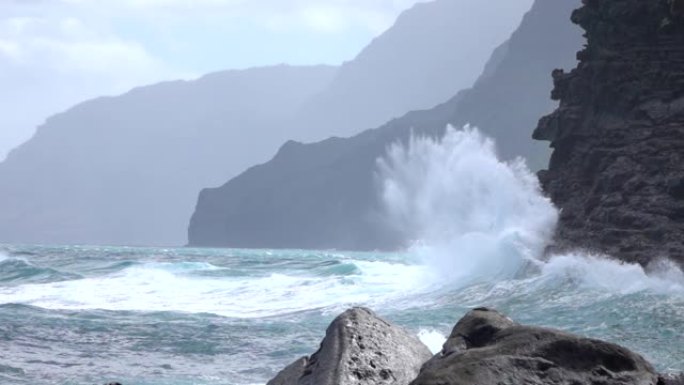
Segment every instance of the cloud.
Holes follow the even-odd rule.
[[[191,77],[212,70],[289,62],[293,64],[336,63],[350,59],[373,37],[389,27],[399,12],[422,0],[120,0],[112,1],[90,0],[6,0],[0,11],[0,79],[3,85],[0,92],[0,161],[8,149],[25,140],[45,118],[83,100],[97,96],[121,93],[132,87],[167,79]]]
[[[30,8],[24,15],[16,8],[15,13],[0,19],[0,84],[4,85],[0,89],[0,162],[4,157],[7,151],[27,139],[48,116],[64,110],[77,103],[89,98],[120,93],[140,84],[181,77],[181,73],[153,56],[140,42],[124,39],[91,22],[87,22],[78,16],[68,16],[59,12],[34,15]],[[28,4],[24,3],[19,8],[28,8]],[[38,7],[38,1],[31,4]]]
[[[0,59],[5,66],[27,66],[46,71],[94,73],[122,76],[131,76],[135,78],[159,71],[163,66],[150,55],[142,45],[134,41],[127,41],[111,35],[105,34],[87,25],[81,20],[71,17],[66,18],[43,19],[31,18],[11,18],[0,21]]]

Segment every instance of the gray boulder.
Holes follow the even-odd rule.
[[[266,385],[284,385],[297,384],[299,379],[304,373],[306,367],[309,361],[308,357],[302,357],[297,360],[288,366],[280,372],[272,379]]]
[[[658,385],[684,385],[684,373],[680,373],[678,374],[670,374],[662,375],[659,380]]]
[[[431,354],[427,347],[414,336],[402,328],[388,323],[366,308],[353,308],[346,311],[335,319],[328,328],[319,350],[310,357],[300,359],[286,368],[267,384],[270,385],[378,385],[383,384],[406,385],[417,376],[422,364],[430,358]]]
[[[467,314],[456,326],[441,352],[424,365],[419,375],[410,385],[505,385],[530,384],[577,385],[581,384],[612,385],[655,385],[660,380],[653,367],[639,355],[617,345],[597,340],[580,337],[552,329],[519,325],[500,313],[486,308],[478,308]]]

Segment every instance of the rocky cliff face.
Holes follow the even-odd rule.
[[[577,68],[568,73],[558,70],[553,73],[555,86],[553,98],[560,101],[560,107],[550,115],[542,119],[533,135],[537,139],[550,141],[554,150],[548,170],[539,173],[543,186],[557,206],[562,209],[557,234],[557,247],[562,249],[580,247],[644,265],[659,257],[668,257],[684,263],[684,21],[681,0],[583,0],[584,6],[573,13],[572,20],[586,31],[588,45],[577,56],[581,61]]]
[[[394,120],[375,130],[369,130],[348,139],[335,138],[312,144],[287,142],[272,160],[262,165],[254,167],[220,187],[202,190],[189,227],[190,245],[269,248],[326,248],[371,250],[401,247],[405,240],[389,231],[379,214],[379,189],[375,178],[376,160],[385,155],[388,146],[398,141],[406,141],[412,132],[434,136],[442,134],[449,123],[458,128],[469,122],[497,140],[501,157],[508,159],[521,155],[526,156],[532,168],[539,169],[548,163],[547,147],[530,139],[530,129],[540,116],[553,110],[557,106],[548,99],[551,88],[549,73],[554,68],[572,68],[576,63],[574,54],[583,42],[579,29],[568,21],[571,11],[579,6],[579,0],[537,0],[509,41],[496,50],[483,74],[474,86],[441,105],[429,110],[413,112]]]

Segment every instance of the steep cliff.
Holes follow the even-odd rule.
[[[555,71],[553,97],[560,102],[560,107],[550,115],[542,119],[533,135],[537,139],[550,141],[554,150],[548,170],[540,173],[542,184],[556,205],[562,209],[557,236],[557,249],[580,247],[645,265],[659,257],[668,257],[684,263],[684,35],[683,2],[679,0],[585,0],[583,7],[573,13],[572,20],[586,31],[588,46],[578,54],[579,64],[572,72]]]
[[[400,247],[404,240],[387,229],[377,211],[379,190],[375,178],[376,160],[385,154],[388,145],[399,140],[406,140],[412,131],[429,135],[441,135],[448,123],[458,126],[471,122],[499,141],[501,155],[508,159],[520,155],[527,155],[534,168],[541,168],[548,156],[544,147],[530,139],[530,129],[540,116],[551,111],[556,106],[547,98],[552,87],[548,73],[554,68],[575,66],[574,53],[581,47],[582,39],[578,28],[569,22],[570,13],[580,2],[537,0],[509,41],[497,49],[484,73],[472,89],[460,93],[449,101],[430,110],[412,112],[375,130],[369,130],[349,139],[334,138],[313,144],[287,142],[270,162],[251,169],[218,188],[206,189],[201,192],[189,229],[189,244],[199,246],[298,248],[381,249]]]

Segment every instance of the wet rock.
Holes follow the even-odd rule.
[[[577,385],[581,384],[622,385],[629,384],[656,385],[658,377],[652,366],[637,354],[617,345],[597,340],[580,337],[552,329],[519,325],[497,311],[481,308],[470,312],[456,325],[442,352],[428,362],[411,385],[507,385],[530,384]],[[454,350],[454,342],[460,339],[459,348]]]
[[[266,385],[284,385],[297,384],[299,379],[304,373],[306,367],[308,363],[308,357],[302,357],[289,365],[284,369],[280,372],[271,380]]]
[[[425,345],[404,329],[384,321],[367,308],[353,308],[338,316],[329,327],[318,351],[308,358],[301,359],[289,366],[267,384],[272,385],[376,385],[385,384],[406,385],[417,376],[422,364],[431,357],[431,353]]]
[[[587,45],[578,55],[580,62],[572,72],[555,71],[553,75],[555,88],[551,96],[560,102],[558,109],[550,115],[541,119],[533,135],[535,139],[550,141],[554,150],[548,169],[539,175],[543,188],[561,211],[554,250],[580,249],[611,255],[627,262],[637,262],[645,266],[655,259],[666,257],[684,264],[684,118],[684,22],[681,18],[682,0],[633,0],[605,1],[585,0],[582,7],[573,13],[572,20],[586,31]]]
[[[680,373],[678,374],[671,374],[663,375],[659,378],[658,385],[684,385],[684,373]]]

